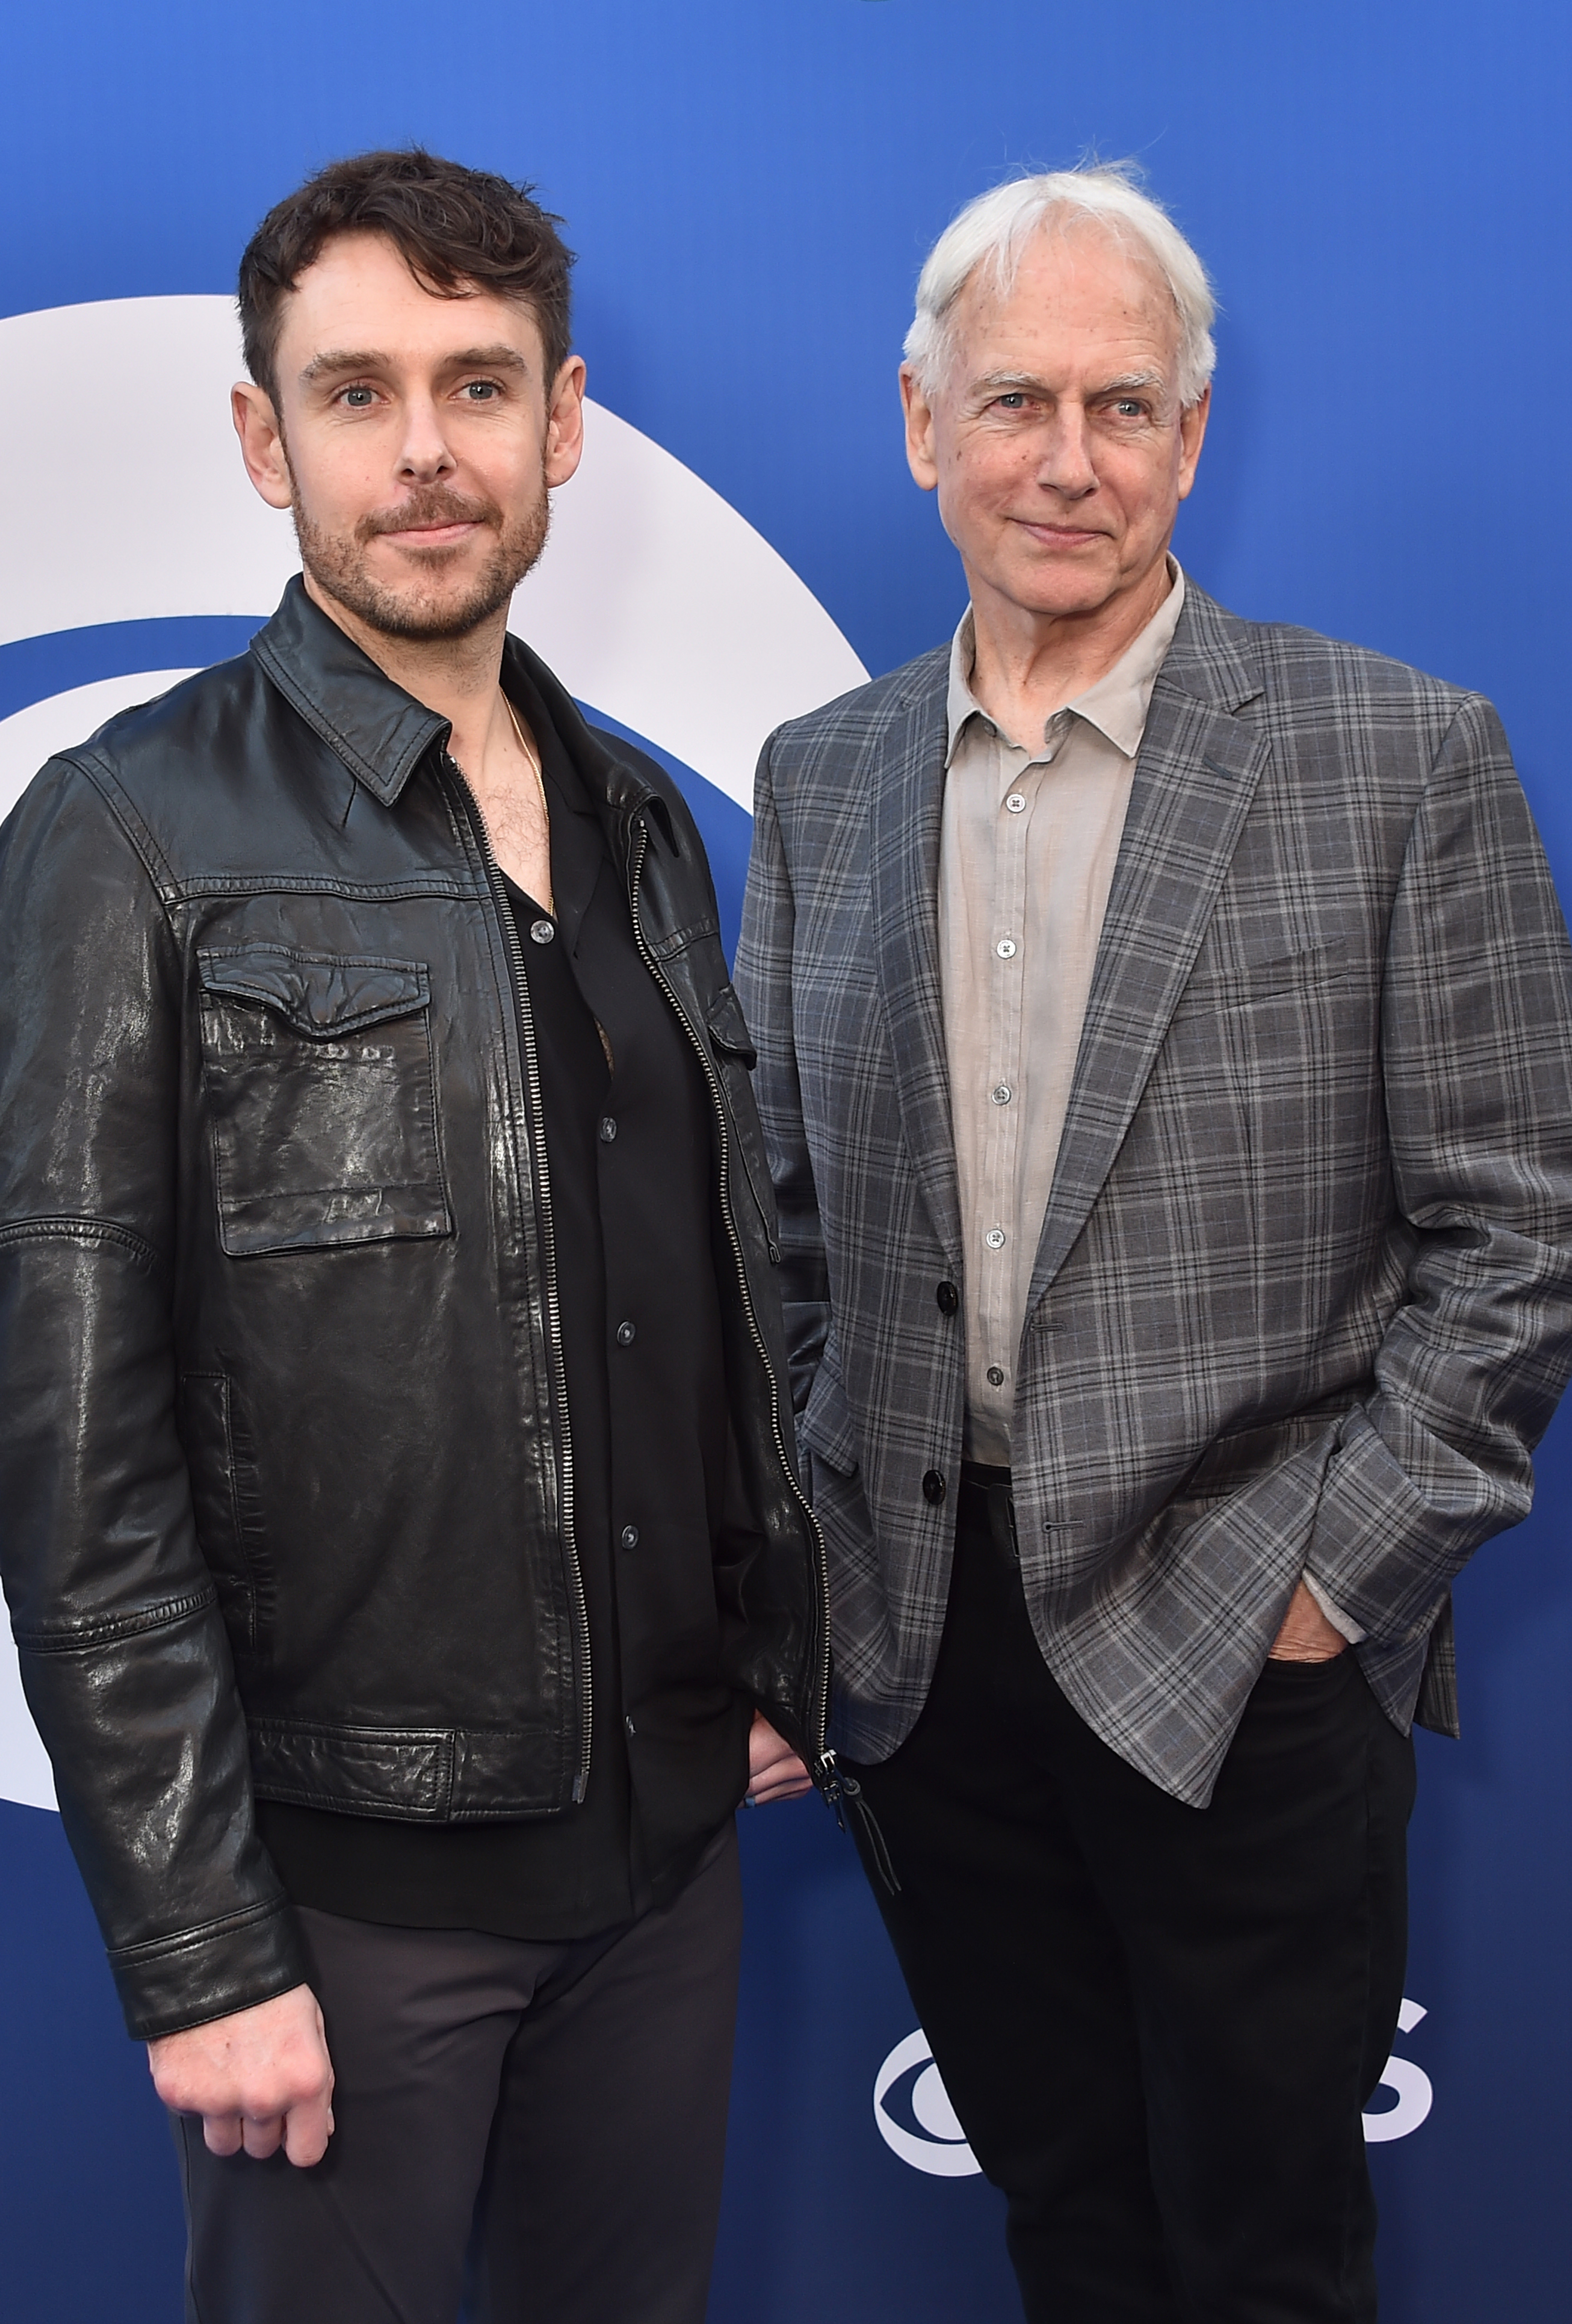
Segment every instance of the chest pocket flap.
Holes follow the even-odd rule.
[[[204,1105],[209,1120],[221,1244],[234,1258],[448,1234],[451,1223],[442,1164],[437,1086],[431,1045],[428,970],[419,962],[305,953],[283,945],[259,944],[199,951]]]
[[[201,983],[208,994],[262,1006],[277,1012],[295,1031],[308,1038],[333,1038],[405,1015],[429,1005],[428,974],[423,964],[378,958],[304,954],[281,946],[253,946],[198,952]]]

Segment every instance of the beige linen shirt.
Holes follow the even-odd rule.
[[[1053,1179],[1099,944],[1153,687],[1172,641],[1184,597],[1183,575],[1171,559],[1172,586],[1162,606],[1110,671],[1053,716],[1031,749],[999,732],[971,694],[975,632],[970,606],[953,636],[948,693],[948,740],[938,881],[941,977],[963,1242],[967,1378],[966,1456],[1007,1466],[1018,1350],[1035,1255]]]

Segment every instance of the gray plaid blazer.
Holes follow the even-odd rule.
[[[1236,620],[1191,586],[1141,748],[1019,1352],[1013,1472],[1025,1589],[1038,1644],[1058,1684],[1099,1737],[1174,1796],[1202,1806],[1300,1575],[1308,1571],[1368,1634],[1357,1658],[1389,1717],[1457,1729],[1448,1584],[1475,1545],[1529,1510],[1532,1452],[1572,1368],[1572,954],[1541,850],[1495,715],[1483,699],[1317,634]],[[762,753],[738,982],[758,1050],[757,1090],[775,1178],[801,1448],[832,1563],[836,1742],[853,1758],[881,1760],[906,1738],[924,1701],[946,1609],[954,1503],[925,1497],[924,1477],[958,1478],[963,1416],[962,1323],[935,1296],[964,1275],[941,1011],[936,897],[945,732],[946,648],[777,731]]]

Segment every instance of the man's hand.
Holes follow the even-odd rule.
[[[811,1780],[804,1762],[760,1713],[755,1713],[749,1738],[749,1783],[747,1797],[748,1804],[758,1805],[802,1795],[811,1788]]]
[[[1310,1663],[1328,1661],[1346,1650],[1349,1641],[1329,1622],[1302,1580],[1297,1586],[1282,1626],[1270,1652],[1270,1659]]]
[[[305,2167],[321,2161],[334,2127],[331,2102],[334,2080],[320,2009],[310,1989],[303,1984],[267,2002],[148,2043],[150,2070],[160,2098],[171,2111],[203,2116],[205,2144],[217,2155],[270,2156],[282,2143],[290,2163]]]

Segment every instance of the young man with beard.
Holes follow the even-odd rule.
[[[187,2316],[211,2324],[376,2324],[454,2318],[466,2273],[475,2314],[547,2324],[700,2324],[717,2214],[740,1930],[733,1808],[800,1789],[823,1732],[817,1539],[786,1453],[768,1190],[706,862],[682,798],[648,759],[592,729],[505,619],[581,452],[584,364],[568,351],[568,254],[540,208],[502,180],[409,152],[327,168],[263,221],[240,273],[248,382],[233,397],[244,462],[263,499],[294,513],[305,570],[245,655],[116,720],[39,775],[0,842],[0,1051],[5,1573],[26,1686],[126,2009],[176,2123],[191,2236]]]

